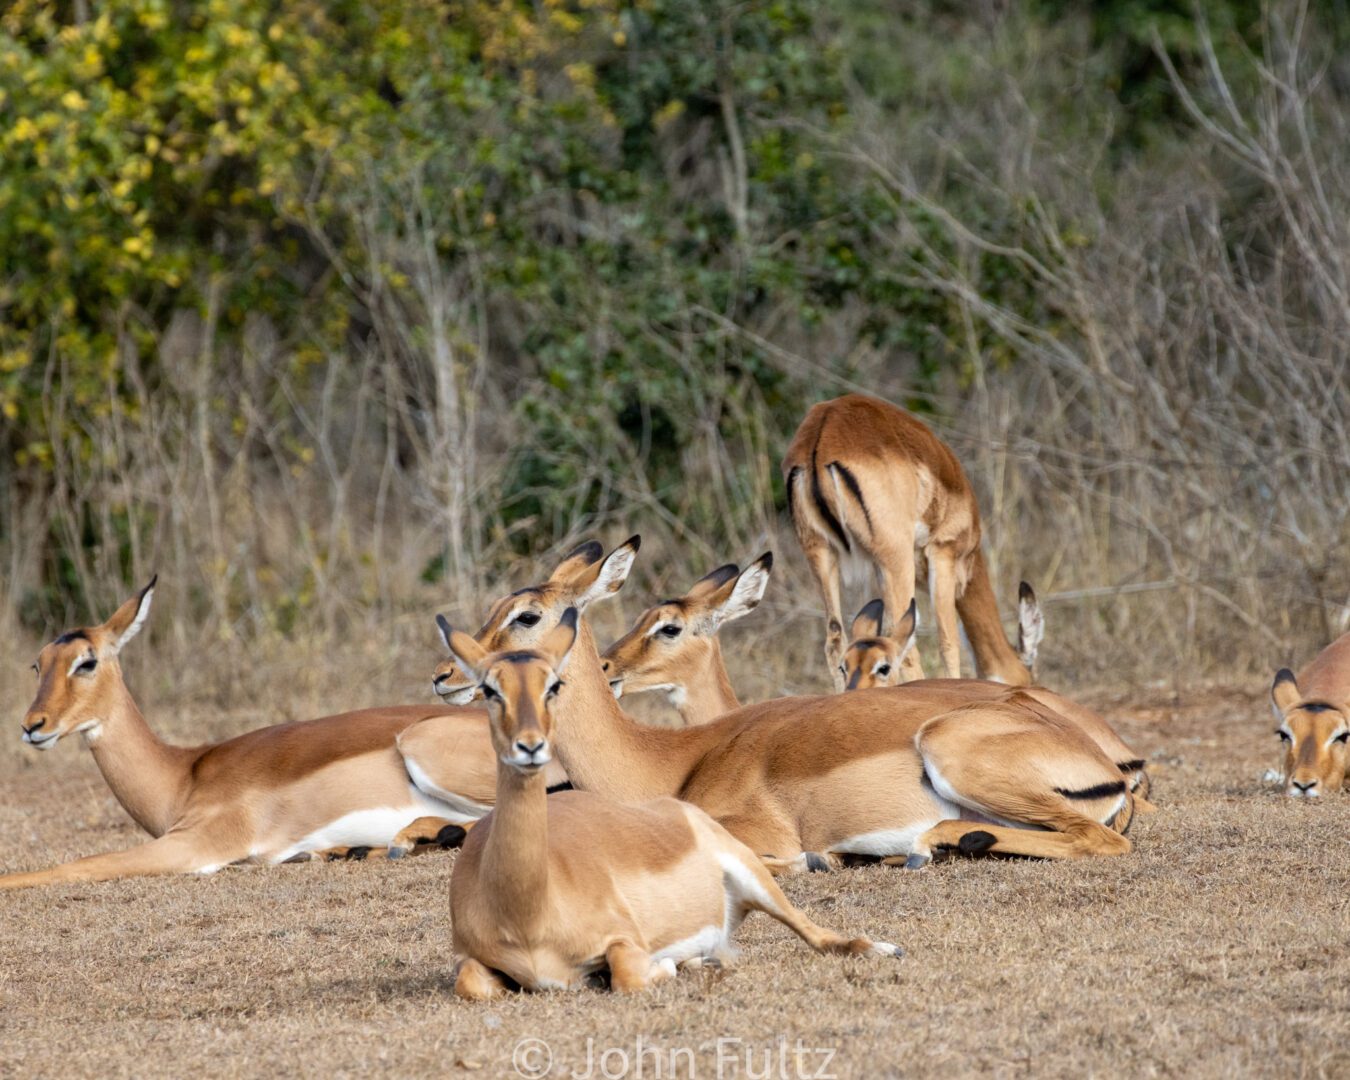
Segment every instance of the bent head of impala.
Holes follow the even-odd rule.
[[[580,616],[592,602],[614,595],[626,581],[641,542],[639,536],[633,536],[605,556],[603,548],[596,540],[583,543],[568,553],[545,583],[513,592],[494,603],[476,638],[488,652],[531,648],[558,625],[567,608],[574,607]],[[437,667],[433,680],[434,689],[442,699],[452,704],[468,704],[479,691],[480,682],[467,675],[455,660],[454,651],[446,637],[446,627],[441,625],[442,638],[452,655]]]
[[[1286,795],[1296,798],[1315,798],[1339,792],[1345,781],[1350,754],[1346,748],[1350,736],[1350,707],[1345,703],[1305,699],[1300,691],[1294,674],[1286,668],[1276,674],[1272,690],[1272,703],[1279,725],[1275,731],[1285,747],[1283,774]]]
[[[678,696],[687,691],[691,680],[706,676],[721,650],[716,636],[724,624],[749,614],[761,603],[773,566],[773,554],[767,551],[742,572],[736,564],[725,564],[701,578],[683,596],[658,603],[644,611],[629,631],[602,654],[603,666],[615,697],[650,690],[663,690]]]
[[[537,648],[489,653],[468,634],[452,630],[442,617],[437,617],[449,649],[460,670],[477,681],[489,709],[491,740],[501,763],[527,776],[543,769],[552,758],[553,704],[563,685],[561,675],[577,633],[578,615],[576,607],[566,608],[558,624],[541,639]]]
[[[840,667],[846,691],[897,685],[902,681],[902,661],[914,646],[918,623],[917,604],[912,600],[904,617],[893,627],[889,625],[883,600],[875,598],[861,609],[851,624],[850,642],[845,651]]]
[[[119,653],[141,628],[149,614],[156,578],[125,603],[102,625],[67,631],[42,648],[33,667],[38,679],[37,693],[21,724],[21,741],[43,750],[50,750],[64,736],[79,732],[94,741],[107,717],[107,707],[121,685]]]

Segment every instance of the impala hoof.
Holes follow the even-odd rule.
[[[997,838],[989,832],[981,830],[977,830],[961,835],[958,846],[961,854],[970,856],[983,854],[989,851],[997,842]]]
[[[828,860],[821,854],[814,852],[805,852],[806,867],[809,872],[831,872],[831,866]]]
[[[905,952],[902,947],[886,942],[873,942],[873,950],[875,954],[896,959],[904,958]]]
[[[396,846],[389,846],[387,853],[387,858],[392,859],[400,859],[406,856],[409,852],[408,848]]]
[[[357,846],[349,849],[346,854],[347,859],[353,861],[361,861],[365,859],[372,849],[370,846]]]
[[[905,870],[917,870],[926,867],[931,861],[931,855],[914,853],[908,856],[904,865]]]
[[[435,842],[443,849],[456,848],[462,846],[467,836],[467,830],[458,825],[450,824],[440,829],[437,834]]]

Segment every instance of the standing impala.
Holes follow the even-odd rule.
[[[603,665],[615,696],[650,690],[664,690],[686,725],[700,724],[740,706],[725,669],[718,633],[725,623],[745,616],[758,606],[766,589],[773,563],[772,552],[765,552],[743,572],[734,564],[722,565],[698,581],[681,597],[664,601],[645,610],[625,636],[615,641],[603,655]]]
[[[923,866],[936,851],[995,852],[1053,858],[1123,854],[1131,849],[1123,833],[1133,814],[1134,800],[1120,769],[1075,725],[1031,693],[993,685],[972,696],[969,682],[919,683],[840,696],[784,698],[742,708],[701,726],[677,729],[645,728],[624,713],[613,696],[588,627],[583,623],[569,666],[568,692],[555,703],[557,753],[575,787],[629,802],[670,794],[696,804],[779,870],[829,869],[850,853]],[[505,596],[494,604],[476,639],[488,651],[531,648],[558,624],[565,612],[621,588],[640,544],[636,536],[607,555],[595,542],[578,547],[545,582]]]
[[[732,935],[748,911],[763,911],[786,925],[818,952],[901,956],[896,946],[843,936],[817,925],[792,905],[754,853],[698,808],[669,797],[633,806],[580,790],[548,796],[543,771],[552,756],[554,714],[567,691],[560,678],[577,635],[577,609],[569,607],[533,650],[488,654],[467,634],[444,630],[449,650],[463,672],[479,682],[488,701],[493,745],[498,756],[496,809],[467,838],[450,882],[454,949],[462,958],[456,974],[455,992],[469,999],[487,999],[506,991],[508,978],[524,989],[576,989],[607,970],[614,990],[637,991],[675,974],[679,965],[695,966],[729,956]]]
[[[1350,633],[1346,633],[1328,646],[1295,677],[1289,669],[1282,669],[1276,674],[1272,689],[1272,702],[1279,725],[1276,731],[1285,748],[1281,781],[1288,797],[1315,798],[1340,791],[1347,780],[1347,765],[1350,758],[1347,743],[1350,738]]]
[[[84,858],[45,871],[0,875],[0,889],[170,873],[209,873],[235,862],[279,863],[334,849],[356,850],[387,846],[392,857],[427,839],[450,844],[490,809],[494,760],[484,710],[417,706],[375,708],[255,730],[218,744],[189,748],[166,744],[149,728],[123,681],[118,655],[147,621],[155,585],[154,580],[101,625],[67,632],[42,648],[37,661],[38,691],[22,725],[24,743],[50,751],[63,736],[80,732],[119,803],[154,839],[132,849]],[[430,794],[413,782],[397,743],[401,734],[418,722],[441,738],[437,747],[423,738],[421,779],[436,778]]]
[[[960,677],[959,613],[980,677],[1017,686],[1028,685],[1042,631],[1041,611],[1025,585],[1019,604],[1019,643],[1016,651],[1005,637],[982,551],[979,511],[967,477],[952,451],[924,424],[904,410],[874,397],[852,394],[812,406],[796,433],[782,462],[790,512],[799,541],[822,594],[827,615],[826,659],[837,681],[844,647],[840,589],[840,557],[861,554],[874,564],[888,610],[906,612],[915,593],[917,547],[927,562],[929,588],[945,675]],[[916,651],[904,657],[905,679],[923,677]]]

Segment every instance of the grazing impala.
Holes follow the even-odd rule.
[[[763,911],[786,925],[818,952],[899,956],[896,946],[843,936],[817,925],[792,905],[754,853],[698,808],[669,797],[631,806],[589,792],[571,791],[548,797],[543,770],[551,758],[555,710],[566,693],[560,678],[576,638],[578,611],[570,606],[534,649],[488,654],[468,634],[446,631],[449,650],[463,672],[479,682],[489,705],[492,741],[498,757],[496,809],[468,836],[451,880],[451,907],[454,947],[461,960],[456,976],[456,993],[470,999],[490,998],[508,989],[507,978],[523,989],[573,989],[589,985],[606,970],[614,990],[637,991],[675,974],[679,965],[695,966],[729,957],[732,935],[748,911]]]
[[[968,682],[925,682],[834,697],[784,698],[740,709],[701,726],[673,729],[644,727],[625,714],[614,699],[588,627],[583,624],[570,664],[568,692],[555,703],[558,756],[575,786],[628,802],[673,794],[700,807],[779,870],[826,869],[852,854],[924,865],[935,851],[994,852],[1050,857],[1124,854],[1131,848],[1123,833],[1134,811],[1134,797],[1116,764],[1057,709],[1057,695]],[[571,553],[545,582],[497,600],[476,638],[490,651],[530,648],[557,625],[565,612],[621,588],[640,544],[636,536],[606,556],[598,543],[584,544]],[[972,697],[972,684],[986,688]]]
[[[901,684],[901,665],[914,646],[918,623],[917,604],[912,599],[909,608],[896,627],[888,627],[884,600],[874,599],[861,609],[850,626],[850,640],[845,650],[840,668],[846,691],[883,687]]]
[[[255,730],[218,744],[189,748],[166,744],[148,726],[123,681],[118,655],[143,626],[151,608],[154,580],[101,625],[67,632],[43,648],[35,665],[39,689],[23,723],[23,742],[48,751],[65,735],[81,733],[115,796],[133,819],[156,839],[129,850],[83,858],[45,871],[0,875],[0,889],[171,873],[209,873],[234,862],[280,863],[335,849],[358,853],[385,846],[396,856],[420,841],[458,842],[464,828],[489,810],[494,788],[483,788],[474,777],[492,773],[494,759],[484,710],[411,706],[376,708]],[[401,733],[422,720],[444,739],[438,751],[425,750],[426,770],[443,784],[429,794],[412,782],[396,743]]]
[[[1018,686],[1030,685],[1035,654],[1043,631],[1040,609],[1025,585],[1019,607],[1019,644],[1016,652],[1005,637],[982,551],[979,512],[972,489],[955,455],[928,427],[906,411],[879,399],[853,394],[812,406],[796,433],[782,462],[790,511],[799,541],[824,599],[827,617],[826,658],[836,678],[844,649],[839,573],[841,555],[862,554],[874,564],[889,611],[907,612],[915,591],[917,547],[924,553],[944,672],[950,678],[960,677],[959,613],[980,677]],[[923,677],[916,651],[903,658],[906,680]]]
[[[698,581],[683,596],[662,602],[645,610],[627,633],[611,645],[602,658],[615,697],[648,690],[664,690],[686,725],[700,724],[739,706],[724,665],[718,633],[722,625],[748,614],[757,607],[767,586],[773,562],[772,552],[764,553],[743,572],[734,564],[722,565]]]
[[[1279,723],[1276,733],[1286,746],[1281,781],[1289,797],[1314,798],[1340,791],[1347,780],[1347,742],[1350,738],[1350,633],[1346,633],[1328,646],[1295,677],[1289,669],[1282,669],[1276,674],[1272,689],[1272,704]]]

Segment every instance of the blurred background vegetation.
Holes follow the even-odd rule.
[[[920,411],[959,452],[983,500],[987,546],[1003,598],[1026,576],[1048,601],[1047,676],[1174,681],[1307,657],[1350,615],[1350,51],[1345,0],[1311,4],[1166,0],[809,3],[805,0],[14,0],[0,17],[0,599],[4,618],[33,636],[101,616],[135,584],[161,572],[160,645],[257,658],[285,643],[409,635],[433,649],[428,613],[446,606],[475,625],[481,599],[522,583],[522,562],[583,536],[645,534],[630,615],[650,589],[676,590],[718,563],[775,547],[781,558],[759,649],[791,656],[766,693],[820,685],[818,603],[786,523],[778,458],[809,404],[853,389],[874,392]]]

